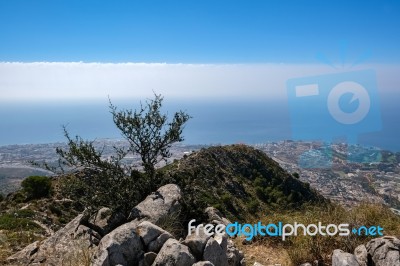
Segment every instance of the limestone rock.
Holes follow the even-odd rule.
[[[226,254],[218,243],[215,239],[211,237],[207,242],[203,253],[203,258],[205,261],[209,261],[215,265],[225,266],[228,265],[228,262]]]
[[[166,232],[161,234],[160,234],[156,239],[149,243],[147,247],[148,251],[149,251],[153,252],[158,253],[164,244],[168,239],[173,238],[173,237],[170,233]]]
[[[195,263],[196,261],[194,257],[190,252],[188,247],[180,243],[174,239],[168,239],[165,243],[161,249],[152,265],[155,266],[182,266],[191,265]]]
[[[373,239],[366,244],[366,248],[375,266],[400,266],[400,240],[395,237],[391,236],[384,236],[386,237],[377,238]]]
[[[188,246],[195,256],[196,258],[201,259],[203,255],[203,251],[205,247],[208,240],[209,240],[210,236],[206,235],[204,231],[204,226],[199,226],[198,234],[194,231],[187,235],[186,239],[183,242],[183,244]]]
[[[355,254],[356,259],[360,266],[368,266],[368,253],[366,248],[365,245],[360,245],[356,247],[354,251],[354,256]]]
[[[140,236],[136,232],[137,225],[137,221],[132,221],[132,222],[124,224],[114,230],[102,238],[100,242],[96,252],[94,258],[93,266],[110,266],[119,264],[124,265],[129,265],[138,264],[141,257],[144,253],[143,250],[144,248]]]
[[[151,222],[159,226],[159,222],[171,215],[175,215],[179,213],[181,206],[180,201],[182,197],[180,188],[174,184],[169,184],[159,188],[157,191],[146,197],[146,199],[133,208],[129,216],[128,220],[146,220]]]
[[[337,249],[333,251],[332,260],[332,266],[357,266],[359,265],[357,261],[355,256],[353,254],[347,253],[339,249]]]

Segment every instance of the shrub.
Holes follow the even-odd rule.
[[[45,197],[49,196],[49,195],[51,191],[51,181],[49,177],[43,176],[32,176],[28,177],[22,181],[21,185],[23,189],[27,194],[28,198],[36,199],[38,198]]]

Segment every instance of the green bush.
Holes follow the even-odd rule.
[[[28,198],[30,198],[35,199],[49,196],[49,195],[51,191],[51,181],[49,177],[43,176],[31,176],[29,177],[28,177],[22,181],[21,185],[23,189],[27,194]]]

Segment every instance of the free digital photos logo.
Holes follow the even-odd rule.
[[[381,117],[379,99],[376,78],[376,72],[372,69],[333,73],[315,76],[294,78],[287,81],[287,89],[291,122],[292,136],[294,140],[311,141],[319,141],[325,144],[316,150],[311,150],[302,155],[299,159],[299,166],[305,168],[324,168],[331,167],[332,161],[332,150],[330,144],[340,138],[345,138],[348,145],[348,152],[347,161],[356,162],[364,162],[362,158],[356,156],[350,152],[352,145],[357,143],[358,136],[365,133],[374,132],[381,130]],[[372,161],[380,160],[380,153],[377,149],[371,152]],[[304,160],[313,156],[326,159],[315,160],[312,164],[307,163],[310,159]]]

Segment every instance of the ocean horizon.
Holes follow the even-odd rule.
[[[225,144],[242,143],[253,144],[293,139],[291,128],[291,122],[288,109],[288,103],[284,101],[248,100],[203,100],[199,101],[191,100],[171,100],[165,99],[163,109],[171,116],[175,111],[182,110],[188,112],[192,117],[187,124],[183,132],[185,139],[184,144]],[[1,104],[0,109],[0,146],[16,144],[32,144],[62,142],[66,140],[63,134],[62,126],[66,126],[71,136],[78,135],[85,139],[91,140],[107,138],[112,139],[123,138],[113,123],[111,114],[109,112],[107,100],[90,102],[36,103]],[[396,105],[396,97],[386,97],[381,105],[382,125],[382,131],[360,134],[357,139],[357,143],[366,146],[371,146],[393,151],[400,151],[400,144],[397,140],[400,133],[400,127],[397,116],[400,108]],[[133,109],[138,106],[138,100],[115,101],[117,107]],[[337,137],[343,139],[343,135]]]

